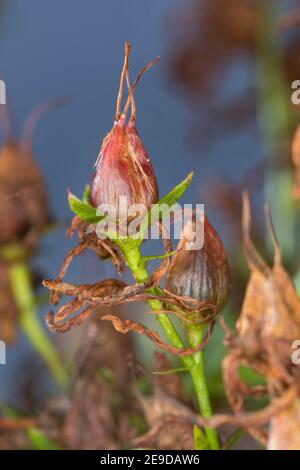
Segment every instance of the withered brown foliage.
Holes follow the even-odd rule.
[[[64,421],[63,432],[64,446],[73,449],[116,449],[124,447],[128,438],[130,413],[132,409],[128,389],[128,380],[126,368],[126,357],[133,352],[129,336],[124,337],[117,334],[108,326],[104,324],[95,316],[88,324],[84,342],[77,356],[77,370],[74,380],[70,406]],[[112,377],[111,382],[101,373],[101,368],[108,370]]]
[[[277,240],[269,212],[267,215],[274,242],[275,250],[274,263],[271,268],[258,253],[252,241],[250,234],[250,205],[248,197],[245,192],[243,202],[243,222],[244,250],[246,259],[251,272],[240,317],[237,323],[237,337],[232,336],[232,332],[228,332],[226,342],[230,350],[223,363],[223,373],[226,392],[229,401],[235,413],[239,415],[243,412],[244,402],[247,397],[260,397],[266,394],[270,396],[271,402],[268,409],[249,416],[245,420],[240,416],[241,423],[257,438],[266,443],[268,436],[267,428],[261,426],[271,421],[273,430],[276,423],[280,423],[280,416],[285,416],[289,409],[293,410],[299,393],[300,379],[300,372],[298,367],[292,363],[291,357],[293,341],[300,337],[300,304],[295,288],[288,274],[282,266],[280,245]],[[250,367],[266,378],[266,386],[250,386],[240,378],[239,370],[242,365]],[[294,413],[294,426],[299,426],[299,417]],[[295,438],[289,445],[300,447],[300,443],[295,444]],[[275,440],[274,432],[271,441]]]
[[[171,372],[173,367],[172,363],[163,352],[159,351],[154,351],[154,366],[155,370],[160,372],[160,374],[156,375],[156,382],[161,389],[171,396],[181,401],[182,403],[187,402],[188,405],[186,393],[183,388],[182,381],[179,374],[175,372]]]
[[[138,437],[132,441],[133,446],[146,447],[153,447],[157,449],[171,449],[190,450],[194,449],[193,426],[196,416],[192,409],[187,406],[177,399],[168,394],[156,385],[151,396],[145,397],[136,390],[136,396],[145,415],[147,423],[150,428],[144,435]]]
[[[59,447],[65,449],[119,449],[127,446],[130,438],[135,436],[135,429],[130,426],[130,417],[136,410],[135,405],[130,398],[129,383],[126,365],[127,357],[132,354],[133,350],[130,337],[118,335],[112,328],[100,322],[99,317],[95,314],[87,326],[82,344],[75,357],[71,389],[66,395],[46,400],[45,406],[36,418],[13,419],[0,417],[0,446],[3,444],[6,449],[29,448],[33,445],[26,434],[26,429],[34,426],[41,431]]]
[[[268,450],[299,450],[300,446],[299,438],[300,432],[300,408],[299,397],[290,403],[283,411],[272,417],[270,424],[270,428],[267,446]]]
[[[142,370],[148,372],[149,378],[152,385],[152,390],[150,394],[144,395],[139,390],[136,381],[134,381],[133,388],[135,397],[142,411],[149,429],[143,434],[138,436],[131,441],[131,445],[135,447],[142,447],[160,449],[176,449],[189,450],[194,449],[194,445],[193,428],[197,418],[191,402],[185,391],[180,377],[164,353],[157,351],[154,354],[154,365],[155,371],[149,371],[142,366]]]
[[[63,279],[73,258],[84,252],[86,248],[92,248],[100,257],[105,243],[105,250],[109,249],[114,259],[114,263],[119,272],[125,270],[125,263],[124,256],[112,241],[98,239],[93,226],[82,222],[76,217],[72,223],[71,229],[68,233],[73,233],[78,230],[81,241],[79,245],[70,251],[66,256],[59,274],[56,280],[44,280],[43,285],[52,291],[51,298],[52,303],[57,303],[62,295],[73,296],[72,300],[60,307],[56,315],[51,311],[47,316],[46,320],[49,327],[53,332],[65,332],[85,322],[91,315],[96,306],[114,307],[121,304],[158,299],[167,307],[168,311],[187,322],[194,321],[183,315],[182,312],[198,313],[205,312],[205,317],[200,317],[200,321],[208,321],[209,326],[203,341],[196,349],[191,348],[183,349],[174,347],[163,341],[157,333],[141,324],[130,320],[124,320],[113,314],[106,314],[101,316],[101,320],[110,321],[116,330],[124,334],[130,331],[134,331],[147,337],[161,348],[174,354],[183,356],[192,354],[204,348],[210,336],[214,323],[216,306],[206,301],[200,301],[188,296],[179,296],[163,288],[157,293],[152,289],[159,286],[160,281],[167,271],[170,264],[170,256],[166,257],[162,263],[154,272],[148,281],[127,286],[121,280],[109,279],[93,284],[76,285],[64,282]],[[165,250],[169,255],[172,251],[171,239],[164,239]],[[157,314],[162,312],[151,312]]]

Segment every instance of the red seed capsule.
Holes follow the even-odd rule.
[[[178,248],[178,252],[174,255],[168,274],[166,288],[177,295],[191,297],[199,301],[205,301],[216,306],[216,310],[219,311],[224,307],[228,298],[230,283],[230,274],[226,254],[222,243],[217,233],[205,216],[204,221],[204,243],[202,249],[192,249],[191,242],[193,239],[193,234],[202,229],[199,222],[189,222],[184,229]]]
[[[112,129],[104,139],[96,165],[96,171],[91,186],[91,204],[96,207],[103,204],[108,204],[114,207],[119,217],[122,215],[118,208],[121,197],[126,197],[128,206],[135,204],[143,204],[148,210],[150,206],[158,201],[158,188],[154,171],[147,152],[139,135],[136,128],[135,111],[133,96],[134,87],[142,74],[149,66],[142,71],[132,88],[123,114],[120,116],[119,108],[124,78],[128,71],[128,57],[131,47],[127,44],[125,48],[125,61],[121,77],[120,90],[117,103],[117,111],[115,123]],[[133,103],[132,115],[127,125],[126,122],[126,116],[129,102]],[[129,80],[127,75],[127,80],[129,85]]]
[[[106,137],[103,142],[95,175],[91,187],[91,202],[96,208],[101,204],[110,204],[117,208],[121,197],[127,197],[127,205],[139,204],[143,204],[148,208],[158,201],[158,188],[156,179],[151,162],[136,129],[135,123],[130,121],[126,127],[125,116],[121,116],[120,120],[116,123],[111,131]]]

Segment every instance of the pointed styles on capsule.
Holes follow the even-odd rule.
[[[128,206],[135,204],[143,204],[147,209],[158,200],[158,187],[155,175],[150,159],[136,128],[136,111],[134,97],[134,91],[140,79],[146,71],[158,61],[157,57],[140,71],[132,87],[130,85],[128,67],[128,60],[131,49],[130,44],[125,43],[125,58],[120,80],[120,85],[117,100],[115,122],[113,128],[103,140],[99,156],[96,162],[96,171],[91,184],[91,204],[96,207],[100,205],[107,204],[114,206],[120,218],[121,214],[118,210],[120,197],[126,197]],[[128,97],[123,112],[120,111],[125,78],[129,89]],[[127,114],[131,104],[131,116],[127,124]]]

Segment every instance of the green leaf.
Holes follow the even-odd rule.
[[[86,184],[82,199],[82,201],[88,204],[89,204],[91,191],[91,188],[89,184]]]
[[[196,425],[195,424],[193,430],[194,436],[195,450],[206,450],[209,448],[207,440],[205,435],[200,427]]]
[[[158,202],[159,205],[166,204],[170,207],[178,202],[179,200],[184,194],[190,185],[192,181],[194,175],[194,171],[193,171],[188,174],[188,175],[183,181],[176,186],[166,195]]]
[[[28,430],[28,436],[33,446],[36,450],[61,450],[61,448],[54,442],[46,436],[43,432],[36,428],[33,427]]]
[[[128,237],[124,239],[121,239],[117,237],[114,238],[114,242],[121,248],[131,269],[138,269],[138,266],[145,267],[144,264],[148,261],[147,258],[142,259],[140,251],[140,247],[146,236],[148,230],[159,218],[160,214],[164,217],[168,213],[170,208],[175,204],[176,204],[186,191],[191,183],[193,178],[194,172],[191,172],[181,183],[176,186],[154,206],[154,210],[150,209],[148,213],[141,222],[139,237],[137,238],[132,238]]]
[[[97,215],[97,210],[88,203],[83,200],[81,200],[74,195],[70,192],[69,193],[68,198],[70,209],[83,220],[84,220],[91,223],[96,223],[102,220],[105,216]],[[88,193],[86,188],[83,198],[86,199]]]
[[[159,217],[161,213],[162,218],[167,214],[174,204],[176,204],[186,191],[190,185],[194,175],[193,170],[181,183],[176,186],[166,195],[159,201],[154,210],[150,210],[141,223],[140,235],[139,238],[132,238],[128,237],[122,239],[114,234],[113,240],[122,250],[128,260],[127,255],[130,251],[133,264],[136,266],[141,262],[141,257],[139,247],[144,240],[147,232],[150,227]],[[90,190],[90,186],[87,185],[84,192],[82,201],[70,192],[68,197],[71,210],[77,214],[81,219],[91,223],[96,223],[102,220],[106,216],[97,215],[96,209],[89,204]],[[133,257],[132,252],[137,255]]]
[[[194,171],[191,171],[188,175],[183,181],[176,186],[166,195],[158,201],[158,205],[154,206],[154,208],[150,210],[144,219],[141,223],[141,238],[139,239],[139,243],[142,243],[146,235],[147,231],[159,218],[161,213],[162,218],[168,214],[171,207],[177,203],[184,194],[190,185],[192,181],[194,175]]]

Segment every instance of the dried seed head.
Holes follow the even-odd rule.
[[[215,306],[217,312],[221,310],[226,303],[228,297],[230,285],[230,274],[226,254],[222,243],[217,233],[213,228],[206,217],[204,219],[204,243],[201,249],[192,249],[191,244],[192,234],[202,230],[201,222],[189,222],[184,229],[183,234],[178,247],[178,251],[173,257],[168,274],[166,288],[177,295],[191,297],[197,300],[206,302]]]
[[[126,198],[126,202],[128,206],[135,204],[142,204],[148,208],[158,201],[158,188],[156,179],[153,168],[146,150],[136,128],[135,109],[133,94],[136,85],[143,74],[153,63],[145,67],[138,76],[132,88],[130,88],[128,74],[128,58],[130,51],[130,47],[128,43],[125,46],[125,59],[120,84],[120,89],[117,102],[117,109],[115,122],[114,126],[103,141],[99,156],[96,165],[96,171],[91,186],[91,203],[97,208],[99,205],[108,204],[114,207],[119,217],[123,215],[122,210],[119,208],[120,198]],[[122,94],[122,89],[125,76],[126,74],[128,87],[130,89],[128,99],[122,114],[120,112],[120,105]],[[126,120],[128,108],[131,103],[132,109],[132,114],[127,125]]]
[[[270,226],[272,236],[274,241],[275,253],[273,267],[269,266],[257,251],[253,243],[250,232],[251,218],[251,210],[248,194],[244,192],[243,199],[243,225],[244,247],[245,256],[251,271],[251,275],[248,283],[240,317],[237,323],[237,329],[240,340],[243,344],[248,356],[254,357],[258,361],[269,364],[268,371],[269,377],[275,378],[278,383],[278,371],[280,367],[286,368],[286,374],[297,374],[298,370],[291,364],[291,343],[300,337],[300,305],[298,295],[292,280],[282,265],[281,249],[276,236],[269,211],[267,213],[267,220]],[[279,379],[285,381],[283,369]]]
[[[18,141],[9,140],[0,151],[0,244],[6,244],[23,241],[35,238],[32,234],[42,231],[49,221],[49,214],[47,197],[44,180],[41,172],[33,158],[31,153],[22,148]]]
[[[35,107],[26,120],[21,138],[16,140],[13,131],[13,125],[9,105],[5,106],[5,116],[6,123],[4,131],[5,137],[5,143],[0,150],[0,245],[15,243],[21,244],[26,249],[34,248],[42,232],[51,220],[46,187],[42,173],[35,160],[33,154],[32,143],[35,128],[41,116],[49,109],[65,104],[64,98],[41,103]]]

